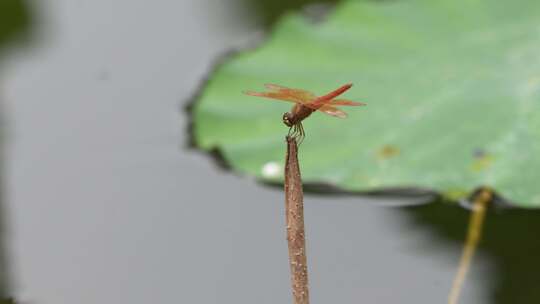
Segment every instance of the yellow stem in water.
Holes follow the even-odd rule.
[[[470,264],[478,243],[481,237],[481,233],[487,207],[491,201],[493,196],[492,191],[484,188],[480,190],[480,191],[476,196],[473,203],[472,213],[470,219],[466,242],[464,246],[458,270],[453,282],[452,288],[449,295],[448,304],[457,304],[460,293],[468,271],[470,267]]]

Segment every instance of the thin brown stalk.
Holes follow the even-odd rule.
[[[284,186],[285,194],[286,220],[287,234],[292,290],[294,300],[294,304],[309,304],[308,279],[307,262],[305,246],[304,213],[303,215],[303,192],[300,171],[297,154],[297,145],[296,138],[291,136],[287,136],[287,151],[285,169],[285,182]]]
[[[487,207],[492,200],[493,194],[491,190],[485,188],[480,190],[474,198],[466,242],[464,246],[463,251],[458,270],[453,282],[452,288],[449,295],[448,304],[457,304],[459,296],[473,257],[479,241],[481,237],[481,233]]]

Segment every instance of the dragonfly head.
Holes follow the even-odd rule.
[[[282,120],[285,125],[289,127],[291,127],[293,126],[292,119],[292,114],[289,112],[287,112],[283,114]]]

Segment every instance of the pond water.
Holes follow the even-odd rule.
[[[31,40],[3,55],[1,74],[2,117],[8,136],[2,143],[5,154],[4,187],[4,209],[8,216],[5,238],[12,293],[24,303],[52,304],[185,303],[291,303],[284,224],[283,193],[219,169],[208,156],[186,148],[186,114],[181,110],[220,54],[257,36],[262,28],[243,2],[224,1],[60,0],[42,0],[28,3],[33,17]],[[449,243],[407,210],[377,206],[378,202],[357,197],[339,197],[307,195],[305,203],[311,295],[314,303],[445,303],[460,254],[459,236]],[[494,266],[489,254],[479,251],[462,295],[462,303],[490,303]],[[466,212],[452,207],[461,219],[466,222]],[[458,234],[466,234],[463,225]]]

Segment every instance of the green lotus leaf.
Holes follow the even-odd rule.
[[[351,81],[354,85],[343,98],[366,102],[366,107],[342,107],[350,116],[343,120],[316,112],[304,121],[306,137],[300,148],[300,158],[304,182],[330,184],[348,191],[369,191],[408,187],[429,189],[456,199],[464,197],[480,186],[491,187],[511,204],[521,207],[540,207],[540,37],[540,1],[532,0],[502,1],[488,0],[402,0],[398,1],[344,1],[321,23],[315,24],[299,14],[289,14],[280,21],[264,43],[258,47],[234,55],[216,69],[203,88],[192,108],[193,138],[197,147],[204,150],[218,149],[233,170],[266,181],[281,182],[285,148],[284,138],[288,130],[281,120],[282,114],[291,108],[291,103],[243,95],[244,90],[264,91],[264,83],[274,83],[294,88],[303,88],[321,95]]]

